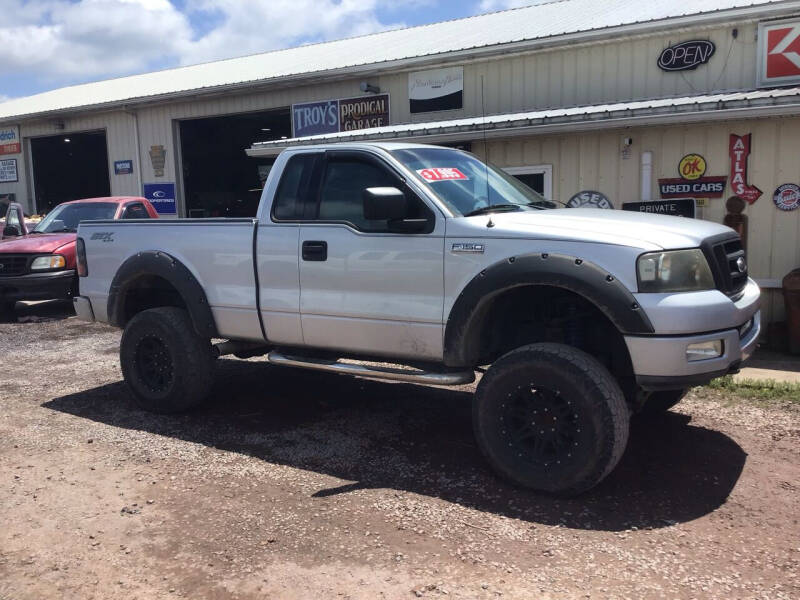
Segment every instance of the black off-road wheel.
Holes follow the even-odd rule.
[[[610,473],[621,458],[628,440],[630,413],[619,385],[604,366],[586,352],[561,344],[544,343],[525,346],[510,352],[496,361],[486,373],[478,386],[473,402],[473,423],[478,444],[491,466],[503,477],[519,486],[558,495],[573,496],[592,488]]]
[[[687,389],[680,389],[676,390],[670,390],[651,392],[647,397],[642,407],[642,413],[649,415],[657,415],[668,411],[682,400],[688,391]]]
[[[9,319],[14,316],[16,301],[10,301],[4,300],[0,302],[0,319]]]
[[[187,311],[172,307],[161,307],[142,311],[127,323],[121,340],[120,359],[124,379],[132,391],[138,404],[147,411],[158,413],[178,413],[194,408],[205,400],[210,392],[213,381],[214,360],[210,340],[197,335]]]

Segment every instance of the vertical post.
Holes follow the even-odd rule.
[[[641,153],[641,178],[640,176],[641,186],[640,199],[643,201],[648,201],[652,200],[652,152],[646,151]]]
[[[138,192],[141,196],[143,193],[143,182],[142,173],[144,166],[142,162],[140,147],[139,133],[138,112],[134,110],[130,114],[132,115],[134,123],[134,139],[136,154],[136,163],[134,166],[137,176]]]

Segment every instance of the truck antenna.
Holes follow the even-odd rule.
[[[482,135],[483,139],[484,161],[486,185],[486,197],[488,206],[491,206],[490,190],[489,183],[489,166],[488,168],[489,154],[486,132],[486,121],[484,95],[484,76],[481,74],[481,99],[482,121]],[[490,212],[488,219],[487,228],[492,228],[494,225]]]

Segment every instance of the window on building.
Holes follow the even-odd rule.
[[[537,165],[535,166],[509,167],[502,169],[507,173],[512,175],[543,196],[548,200],[552,200],[552,165]]]

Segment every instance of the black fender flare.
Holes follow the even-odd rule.
[[[155,276],[164,279],[177,290],[185,304],[196,332],[202,336],[211,338],[218,337],[215,321],[204,290],[190,270],[181,262],[169,254],[159,251],[143,251],[133,255],[124,261],[116,273],[111,283],[107,306],[109,322],[118,327],[125,327],[126,303],[127,293],[142,276]]]
[[[484,269],[466,285],[455,302],[446,321],[444,341],[444,363],[448,366],[473,366],[478,357],[479,336],[483,322],[494,299],[502,293],[517,287],[538,285],[562,288],[576,293],[597,307],[622,334],[653,334],[654,327],[629,290],[612,274],[595,264],[580,257],[551,253],[536,253],[507,258]]]

